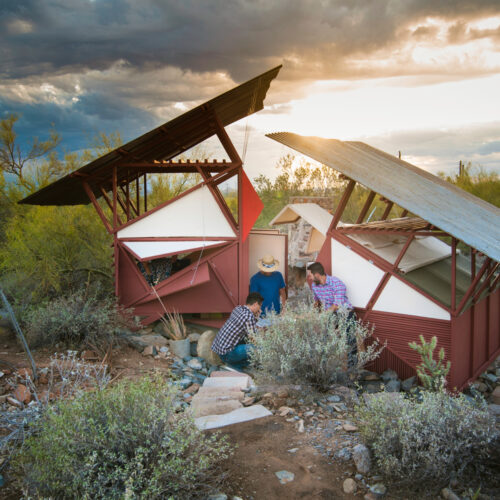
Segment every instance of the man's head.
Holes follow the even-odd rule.
[[[260,314],[262,304],[264,300],[264,299],[260,293],[256,292],[251,292],[247,297],[246,302],[246,306],[256,315]]]
[[[258,260],[257,265],[261,273],[267,276],[271,275],[273,272],[277,270],[279,265],[279,261],[269,254],[265,256]]]
[[[326,274],[324,268],[322,264],[318,262],[315,262],[308,267],[308,269],[311,273],[313,280],[316,285],[322,285],[326,283]]]

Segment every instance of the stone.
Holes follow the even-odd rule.
[[[168,342],[166,338],[160,335],[152,334],[142,335],[128,336],[127,339],[133,346],[140,349],[150,345],[153,346],[167,346]]]
[[[487,392],[488,388],[488,387],[485,383],[478,381],[476,381],[473,385],[472,383],[472,388],[482,393]]]
[[[239,388],[227,387],[229,388],[207,387],[202,386],[198,391],[199,396],[207,397],[230,396],[231,399],[237,399],[241,402],[245,396],[243,392]]]
[[[327,401],[335,403],[338,403],[342,401],[342,398],[339,396],[337,395],[327,396]]]
[[[344,480],[343,485],[343,489],[346,494],[352,494],[356,493],[357,489],[357,485],[356,481],[351,478],[348,478]]]
[[[281,484],[285,484],[294,480],[294,473],[284,470],[275,473]]]
[[[483,379],[488,381],[494,384],[496,384],[498,380],[498,377],[494,374],[490,373],[486,373],[482,375],[482,377]]]
[[[99,356],[98,355],[95,351],[89,350],[84,350],[81,354],[81,358],[86,361],[95,361],[99,360]]]
[[[20,368],[17,372],[20,378],[25,379],[32,378],[32,370],[27,368]]]
[[[21,408],[23,407],[22,403],[13,397],[9,396],[7,396],[6,401],[12,406],[19,407],[17,408]]]
[[[371,492],[369,492],[363,496],[364,500],[377,500],[378,498],[379,497]]]
[[[242,404],[245,406],[249,406],[253,404],[254,404],[256,398],[254,397],[247,396],[242,400]]]
[[[239,377],[250,378],[250,376],[244,373],[236,371],[222,370],[217,370],[212,372],[210,376],[219,378],[220,377]]]
[[[344,461],[348,461],[351,459],[352,455],[352,454],[349,448],[345,447],[335,452],[335,457]]]
[[[388,369],[389,370],[385,370],[381,375],[381,379],[386,383],[390,381],[391,380],[396,380],[398,379],[398,375],[394,370]]]
[[[369,381],[376,381],[380,380],[380,377],[377,373],[366,370],[363,372],[362,379],[362,380]]]
[[[450,488],[445,488],[441,490],[441,496],[446,500],[460,500],[460,497],[455,494]]]
[[[299,449],[300,448],[293,448],[288,450],[287,449],[288,453],[292,453],[292,454],[296,453]]]
[[[491,413],[497,417],[500,417],[500,405],[498,404],[489,404],[488,407],[488,409],[490,412]]]
[[[201,337],[201,334],[197,333],[192,333],[188,335],[188,338],[192,344],[193,343],[198,342],[200,337]]]
[[[353,448],[352,452],[352,456],[358,472],[362,474],[367,474],[370,470],[371,466],[371,462],[370,453],[367,447],[362,444],[358,444]]]
[[[382,497],[386,494],[387,490],[386,486],[381,483],[379,483],[374,485],[369,488],[370,492],[374,494],[377,498],[381,498]]]
[[[344,423],[342,427],[347,432],[356,432],[358,429],[358,427],[354,425],[349,423]]]
[[[500,405],[500,385],[494,389],[494,390],[491,395],[491,402],[496,405]]]
[[[13,393],[13,397],[18,401],[22,403],[27,404],[31,401],[31,392],[28,387],[22,384],[19,384],[16,388]]]
[[[159,348],[159,352],[161,353],[168,354],[169,352],[169,348],[166,346],[162,346]]]
[[[226,494],[222,493],[215,493],[217,494],[209,495],[207,498],[207,500],[228,500],[228,498]]]
[[[378,382],[367,382],[369,383],[364,383],[362,384],[363,388],[363,391],[369,394],[373,394],[379,392],[380,392],[384,389],[384,385],[382,383]]]
[[[400,392],[401,386],[401,382],[398,380],[389,380],[385,385],[385,391],[391,393],[396,392]]]
[[[273,415],[273,414],[262,405],[253,405],[253,406],[237,409],[223,415],[212,415],[201,417],[195,419],[195,425],[201,430],[205,430],[217,428],[265,417]]]
[[[227,396],[225,397],[204,398],[197,395],[193,397],[191,404],[191,409],[195,418],[211,415],[222,415],[243,407],[243,406],[237,399],[229,399]]]
[[[185,389],[186,393],[192,394],[196,392],[200,389],[200,385],[196,383],[194,383]]]
[[[277,409],[281,417],[288,415],[290,413],[294,413],[294,411],[292,408],[285,406],[283,406]]]
[[[157,351],[155,347],[156,346],[151,345],[147,345],[142,352],[142,355],[145,356],[153,356],[157,355]]]
[[[233,387],[241,389],[246,389],[249,385],[249,377],[210,377],[206,378],[203,384],[203,387],[215,387],[222,388]]]
[[[202,358],[210,364],[219,366],[223,364],[219,357],[216,353],[211,350],[211,346],[216,335],[216,332],[211,330],[207,330],[199,337],[197,347],[197,353],[198,357]]]
[[[298,422],[298,427],[297,429],[299,433],[303,433],[304,431],[304,422],[301,418]]]
[[[192,379],[189,378],[189,377],[185,377],[183,378],[177,382],[180,387],[184,390],[191,386],[193,383]]]
[[[187,362],[187,364],[191,369],[199,371],[200,370],[204,367],[203,366],[200,360],[196,358],[193,358]]]
[[[413,387],[416,381],[416,376],[411,376],[403,381],[401,384],[401,389],[405,392],[410,392],[411,388]]]

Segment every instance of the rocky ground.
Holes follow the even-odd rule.
[[[260,404],[271,411],[272,416],[221,428],[238,447],[229,464],[230,478],[215,499],[320,498],[420,498],[411,491],[401,490],[388,479],[380,477],[371,462],[369,452],[361,441],[352,410],[356,402],[376,392],[384,392],[389,398],[394,392],[415,390],[415,379],[399,380],[394,372],[389,370],[380,375],[366,371],[357,389],[336,385],[327,394],[316,394],[300,386],[267,385],[258,380],[253,387],[244,387],[244,397],[239,399],[241,406]],[[203,354],[203,331],[193,329],[190,338],[190,355],[181,359],[173,356],[166,339],[153,331],[129,339],[129,346],[121,349],[109,360],[111,383],[121,378],[134,378],[156,370],[172,374],[181,390],[177,404],[184,409],[190,407],[208,377],[220,370],[211,357],[208,361],[198,354]],[[34,404],[28,384],[21,383],[29,372],[26,356],[11,336],[0,341],[0,412],[14,412]],[[472,397],[476,391],[481,393],[488,399],[490,410],[500,418],[500,357],[478,380],[469,390]],[[436,492],[435,498],[472,498],[467,492],[467,485],[458,481],[452,485],[454,492],[450,489]],[[47,367],[53,352],[45,348],[34,353],[38,368]],[[11,492],[7,484],[0,492],[6,498],[18,498],[17,492]],[[91,351],[81,353],[88,361],[99,365],[99,361]],[[39,393],[43,392],[48,381],[42,375],[38,382]],[[495,493],[483,491],[477,498],[495,498]]]

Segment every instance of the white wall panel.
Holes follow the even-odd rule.
[[[173,254],[185,253],[190,250],[198,248],[205,248],[224,243],[224,241],[216,241],[212,240],[208,241],[195,240],[191,241],[145,241],[123,242],[124,245],[142,259],[151,259],[158,256],[172,253]]]
[[[342,280],[347,288],[347,295],[351,303],[356,307],[365,307],[383,276],[384,272],[350,249],[333,239],[332,240],[332,275]]]
[[[144,237],[235,237],[234,233],[208,187],[203,186],[178,200],[131,224],[118,232],[118,238]]]
[[[374,306],[373,310],[387,312],[411,315],[420,316],[438,319],[450,320],[450,314],[445,309],[440,307],[432,301],[407,285],[397,278],[391,277]]]
[[[249,237],[249,277],[252,277],[255,273],[259,272],[259,268],[257,266],[257,261],[267,254],[271,254],[275,259],[279,260],[279,265],[277,270],[281,272],[285,279],[285,267],[287,264],[285,256],[286,252],[286,237],[282,234],[262,234],[250,233],[248,239]]]

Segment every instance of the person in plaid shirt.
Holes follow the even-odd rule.
[[[256,327],[257,319],[260,314],[263,301],[263,297],[258,292],[253,292],[248,295],[245,305],[239,305],[234,308],[230,316],[217,334],[211,346],[212,351],[219,355],[223,362],[235,368],[240,369],[245,368],[248,364],[249,353],[253,346],[246,343],[248,335],[254,333]]]
[[[319,262],[315,262],[308,267],[313,279],[312,288],[316,305],[319,308],[337,314],[338,307],[343,307],[349,310],[347,318],[349,322],[348,340],[350,347],[350,351],[348,354],[348,366],[352,366],[356,363],[357,353],[357,344],[356,339],[352,331],[354,323],[356,319],[352,304],[348,301],[345,284],[339,279],[332,276],[326,275],[323,265]]]

